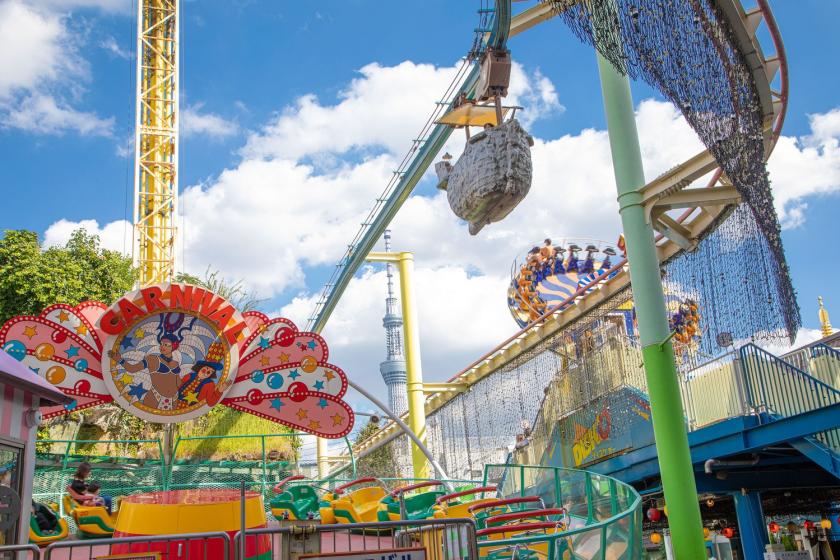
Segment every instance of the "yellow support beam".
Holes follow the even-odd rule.
[[[426,429],[425,396],[420,353],[419,331],[417,321],[417,310],[413,284],[414,262],[413,254],[409,252],[388,253],[382,252],[370,252],[365,260],[373,262],[385,262],[396,263],[399,271],[401,300],[403,320],[406,365],[409,427],[425,446],[426,440]],[[428,478],[427,458],[417,445],[412,444],[412,459],[415,478],[423,479]]]
[[[139,0],[138,5],[137,89],[135,139],[135,191],[133,260],[139,272],[139,284],[143,286],[171,280],[174,274],[174,265],[178,185],[177,181],[178,161],[179,78],[178,63],[179,39],[179,0]]]

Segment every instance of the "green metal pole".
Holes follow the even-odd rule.
[[[261,438],[262,458],[262,477],[261,492],[263,496],[265,496],[265,492],[267,480],[266,455],[265,435],[263,434],[259,437]]]
[[[356,478],[357,474],[357,467],[355,457],[353,452],[352,445],[346,435],[344,438],[348,451],[350,457],[352,473],[352,477]]]
[[[598,53],[598,63],[623,228],[648,389],[662,483],[669,514],[668,519],[676,560],[692,560],[705,557],[701,519],[672,345],[670,341],[666,308],[652,226],[646,222],[640,189],[645,183],[640,150],[628,77],[618,71]]]

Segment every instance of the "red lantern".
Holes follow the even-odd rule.
[[[727,527],[722,530],[722,535],[727,538],[732,538],[734,535],[734,529],[730,527]]]
[[[811,532],[814,528],[814,524],[812,521],[808,520],[807,519],[804,523],[804,527],[806,530],[807,531]]]
[[[659,509],[652,507],[647,510],[647,515],[648,519],[652,522],[657,522],[661,519],[662,513]]]
[[[779,525],[775,522],[770,522],[769,527],[770,532],[774,533],[778,533],[779,529]]]

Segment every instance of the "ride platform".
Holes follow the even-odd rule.
[[[225,532],[230,536],[233,547],[235,533],[241,529],[240,491],[236,490],[203,488],[205,489],[173,490],[131,495],[122,500],[114,534],[115,538],[123,537],[172,535],[174,539],[152,544],[152,551],[160,551],[162,556],[173,558],[182,556],[176,551],[182,551],[188,547],[196,548],[183,557],[202,558],[209,560],[224,560],[224,544],[221,540],[204,542],[179,540],[176,535],[192,533]],[[256,492],[247,491],[245,497],[245,525],[247,529],[262,528],[268,526],[262,495]],[[257,535],[246,538],[246,557],[250,559],[260,559],[270,554],[270,537],[266,535]],[[112,546],[112,554],[125,554],[149,551],[149,543],[139,545],[125,544]],[[140,546],[136,550],[132,546]]]

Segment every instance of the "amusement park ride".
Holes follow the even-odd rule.
[[[526,354],[633,283],[633,303],[614,312],[626,336],[636,336],[641,347],[673,548],[678,559],[705,558],[703,535],[674,356],[701,336],[701,311],[694,299],[664,294],[659,265],[693,249],[744,201],[772,253],[781,297],[789,295],[789,281],[762,169],[781,132],[787,100],[787,70],[779,31],[765,0],[748,13],[737,0],[601,2],[558,0],[536,3],[513,16],[509,0],[479,9],[482,22],[467,60],[362,226],[326,285],[305,332],[286,319],[239,311],[218,294],[173,281],[178,187],[179,0],[141,0],[138,4],[134,259],[140,274],[138,289],[114,302],[51,305],[37,317],[14,317],[0,329],[0,345],[74,401],[42,410],[47,418],[113,401],[145,421],[169,424],[197,417],[220,404],[319,436],[319,481],[295,475],[276,483],[270,510],[281,524],[319,519],[325,525],[369,523],[359,531],[393,532],[388,523],[472,518],[482,558],[641,558],[641,498],[629,485],[599,474],[546,467],[486,465],[483,478],[457,489],[427,447],[425,418],[519,356]],[[617,249],[602,242],[575,239],[533,248],[522,264],[515,264],[507,302],[522,331],[445,384],[423,384],[412,282],[412,253],[375,253],[371,250],[456,127],[464,129],[469,143],[454,166],[446,159],[435,166],[454,212],[470,223],[471,235],[507,215],[527,193],[531,183],[530,138],[503,103],[510,71],[509,39],[556,16],[596,48],[624,232]],[[399,268],[404,321],[409,411],[402,419],[330,363],[327,342],[319,335],[352,277],[364,261],[395,263]],[[172,490],[126,497],[116,518],[101,506],[86,506],[68,492],[66,507],[82,536],[167,535],[175,525],[185,532],[268,529],[259,494],[248,494],[241,504],[231,492]],[[403,432],[413,440],[414,484],[392,486],[369,476],[337,486],[326,480],[329,461],[322,438],[343,438],[353,427],[354,413],[343,400],[348,387],[355,387],[391,417],[391,423],[355,448],[362,456]],[[681,109],[709,149],[645,183],[627,75],[650,80]],[[661,41],[673,34],[688,36],[705,50],[701,61],[686,58],[690,49],[661,53]],[[701,72],[717,97],[662,83],[662,79],[687,80]],[[242,557],[263,557],[269,546],[262,533],[239,539]],[[755,33],[764,21],[777,53],[766,57]],[[34,535],[40,544],[66,537],[66,525],[61,536]],[[428,545],[445,548],[442,527]],[[793,334],[799,322],[793,311],[784,325]],[[129,545],[115,544],[112,553],[139,552]],[[242,525],[230,521],[242,505]],[[428,480],[427,460],[439,479]],[[710,175],[706,187],[690,186]]]

